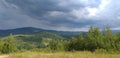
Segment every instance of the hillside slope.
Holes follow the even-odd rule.
[[[79,33],[80,32],[75,32],[63,31],[49,30],[42,29],[38,28],[28,27],[23,27],[25,28],[20,28],[12,29],[4,30],[0,30],[0,36],[6,36],[10,34],[10,33],[15,34],[34,34],[44,32],[50,32],[62,35],[75,35]]]

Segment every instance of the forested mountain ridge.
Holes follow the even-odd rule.
[[[10,33],[15,34],[34,34],[44,32],[50,32],[62,35],[76,35],[80,32],[75,32],[65,31],[61,31],[51,30],[47,30],[39,28],[29,27],[26,27],[22,28],[18,28],[14,29],[0,30],[0,36],[6,36],[10,34]]]
[[[15,35],[18,34],[35,34],[43,32],[49,32],[61,35],[66,37],[73,36],[71,35],[75,36],[80,33],[84,34],[83,35],[87,33],[88,32],[83,31],[79,32],[75,31],[63,31],[49,30],[39,28],[29,27],[24,27],[22,28],[10,29],[4,30],[0,30],[0,36],[7,36],[11,33]],[[112,30],[113,34],[114,33],[120,32],[120,30]]]

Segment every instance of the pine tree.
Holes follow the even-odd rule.
[[[72,37],[72,39],[70,39],[68,47],[68,51],[72,51],[76,50],[77,46],[76,44],[77,42],[76,38]]]
[[[106,33],[104,35],[104,42],[106,46],[104,47],[108,50],[111,49],[115,49],[116,47],[115,48],[115,43],[116,39],[110,28],[111,27],[106,27],[105,30]]]
[[[79,50],[84,50],[83,41],[83,37],[82,33],[79,33],[77,38],[77,42],[76,45],[77,45],[76,49]]]
[[[98,48],[102,48],[103,40],[102,34],[99,29],[100,28],[95,27],[97,28],[94,27],[94,28],[91,26],[88,33],[87,34],[85,39],[84,40],[84,44],[86,49],[89,50],[93,51]]]
[[[92,51],[93,51],[97,48],[97,44],[95,40],[96,40],[95,37],[95,32],[94,34],[95,30],[93,29],[96,29],[91,26],[88,33],[87,34],[85,40],[84,38],[84,43],[85,49]]]
[[[94,36],[96,44],[97,44],[97,48],[103,48],[104,43],[103,42],[103,36],[100,30],[98,29],[100,28],[95,28],[94,31]]]

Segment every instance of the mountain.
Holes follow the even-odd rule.
[[[4,30],[0,30],[0,36],[6,36],[10,34],[10,33],[15,34],[34,34],[44,32],[49,32],[62,35],[64,36],[65,35],[69,35],[67,36],[72,35],[76,35],[80,32],[75,32],[63,31],[49,30],[42,29],[38,28],[28,27],[23,27],[25,28],[20,28],[12,29]]]
[[[5,30],[0,30],[0,36],[8,36],[10,33],[15,34],[34,34],[44,32],[49,32],[61,35],[67,37],[74,35],[72,36],[74,36],[78,34],[79,33],[81,33],[79,32],[75,32],[69,31],[63,31],[49,30],[39,28],[29,27],[24,27],[22,28],[11,29]],[[120,32],[120,30],[112,30],[112,31],[114,34],[118,32]],[[81,32],[83,34],[83,35],[87,33],[85,32]]]

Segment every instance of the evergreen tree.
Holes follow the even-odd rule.
[[[72,37],[72,39],[70,39],[68,47],[68,51],[72,51],[76,50],[77,46],[76,44],[77,42],[76,38]]]
[[[79,50],[84,50],[83,41],[83,37],[82,33],[79,33],[77,38],[77,42],[76,45],[77,45],[76,49]]]
[[[94,51],[97,47],[97,42],[96,44],[95,39],[94,35],[95,37],[94,32],[94,28],[91,26],[88,33],[87,34],[85,39],[84,40],[85,49],[92,51]]]
[[[109,50],[110,49],[115,49],[116,47],[115,48],[115,43],[116,39],[115,36],[110,29],[110,27],[106,27],[105,30],[104,39],[105,49]]]
[[[99,48],[103,48],[104,43],[103,42],[103,36],[100,30],[98,29],[100,28],[95,28],[94,31],[94,38],[96,39],[94,39],[96,43],[97,47],[97,50]]]
[[[60,40],[52,40],[52,41],[49,46],[52,51],[60,51],[64,50],[64,46],[63,43],[61,43],[64,41]],[[61,42],[61,41],[62,41],[62,42]]]
[[[88,33],[87,34],[85,40],[84,38],[84,43],[85,49],[92,51],[93,51],[98,48],[102,48],[103,43],[103,39],[102,34],[99,29],[100,28],[94,28],[91,26]]]

